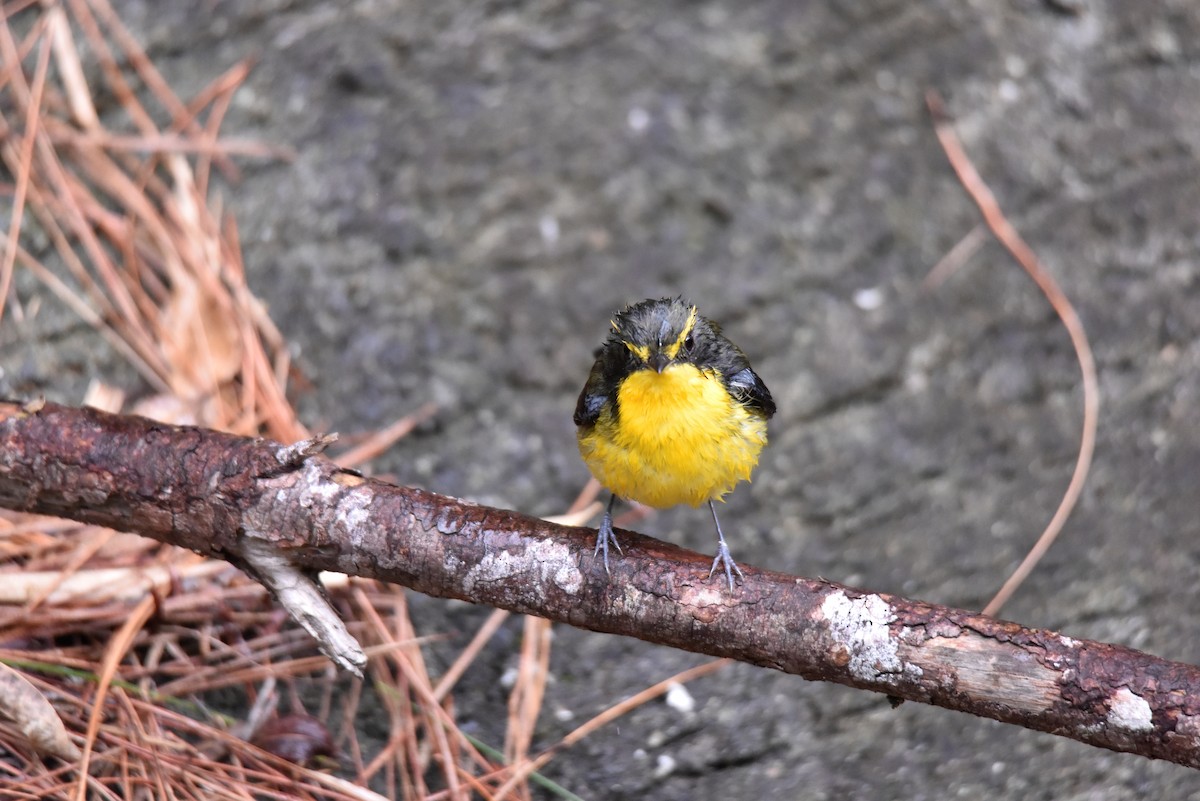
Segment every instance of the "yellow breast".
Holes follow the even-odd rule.
[[[766,440],[766,420],[750,412],[728,394],[717,376],[704,374],[691,364],[674,364],[659,373],[652,370],[635,371],[623,381],[618,392],[619,420],[606,408],[593,427],[579,430],[580,453],[594,476],[617,496],[659,508],[685,503],[696,506],[710,500],[718,500],[742,480],[748,480]]]

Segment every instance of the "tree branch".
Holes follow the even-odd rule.
[[[1075,639],[959,610],[743,566],[746,579],[734,592],[707,578],[710,558],[630,532],[622,532],[623,557],[613,561],[611,577],[591,559],[595,531],[555,525],[512,512],[361,477],[319,455],[320,443],[292,446],[50,404],[34,408],[0,402],[0,506],[123,529],[242,565],[260,576],[271,552],[296,576],[331,570],[404,585],[430,595],[456,598],[649,641],[940,706],[1056,734],[1101,747],[1200,767],[1200,669],[1114,645]]]

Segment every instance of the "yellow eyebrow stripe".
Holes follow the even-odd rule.
[[[696,306],[692,306],[689,311],[689,316],[681,332],[675,341],[664,348],[665,355],[670,359],[675,359],[684,342],[695,326],[697,319],[697,310]]]
[[[647,346],[635,345],[627,341],[622,343],[642,361],[645,362],[650,358],[649,348]]]

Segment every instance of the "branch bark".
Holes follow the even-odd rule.
[[[621,532],[624,556],[612,562],[611,577],[592,558],[594,530],[560,526],[523,515],[359,476],[318,455],[321,443],[292,446],[50,404],[35,408],[0,402],[0,506],[123,529],[262,571],[264,552],[279,556],[292,574],[329,570],[401,584],[422,592],[532,614],[591,630],[622,635],[931,704],[1064,736],[1096,746],[1200,768],[1200,669],[1126,648],[1024,627],[960,610],[744,566],[745,579],[734,592],[708,579],[709,557],[630,532]]]

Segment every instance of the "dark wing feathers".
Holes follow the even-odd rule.
[[[607,400],[605,396],[601,395],[588,394],[586,388],[579,397],[573,417],[575,426],[587,426],[594,425],[600,414]]]
[[[603,408],[610,400],[615,404],[616,392],[611,371],[606,365],[611,349],[606,348],[601,350],[577,401],[573,419],[576,426],[590,426],[595,424]]]
[[[750,367],[746,367],[730,377],[727,382],[727,388],[734,397],[747,408],[761,412],[765,417],[769,418],[775,414],[776,407],[770,392],[758,375]]]

